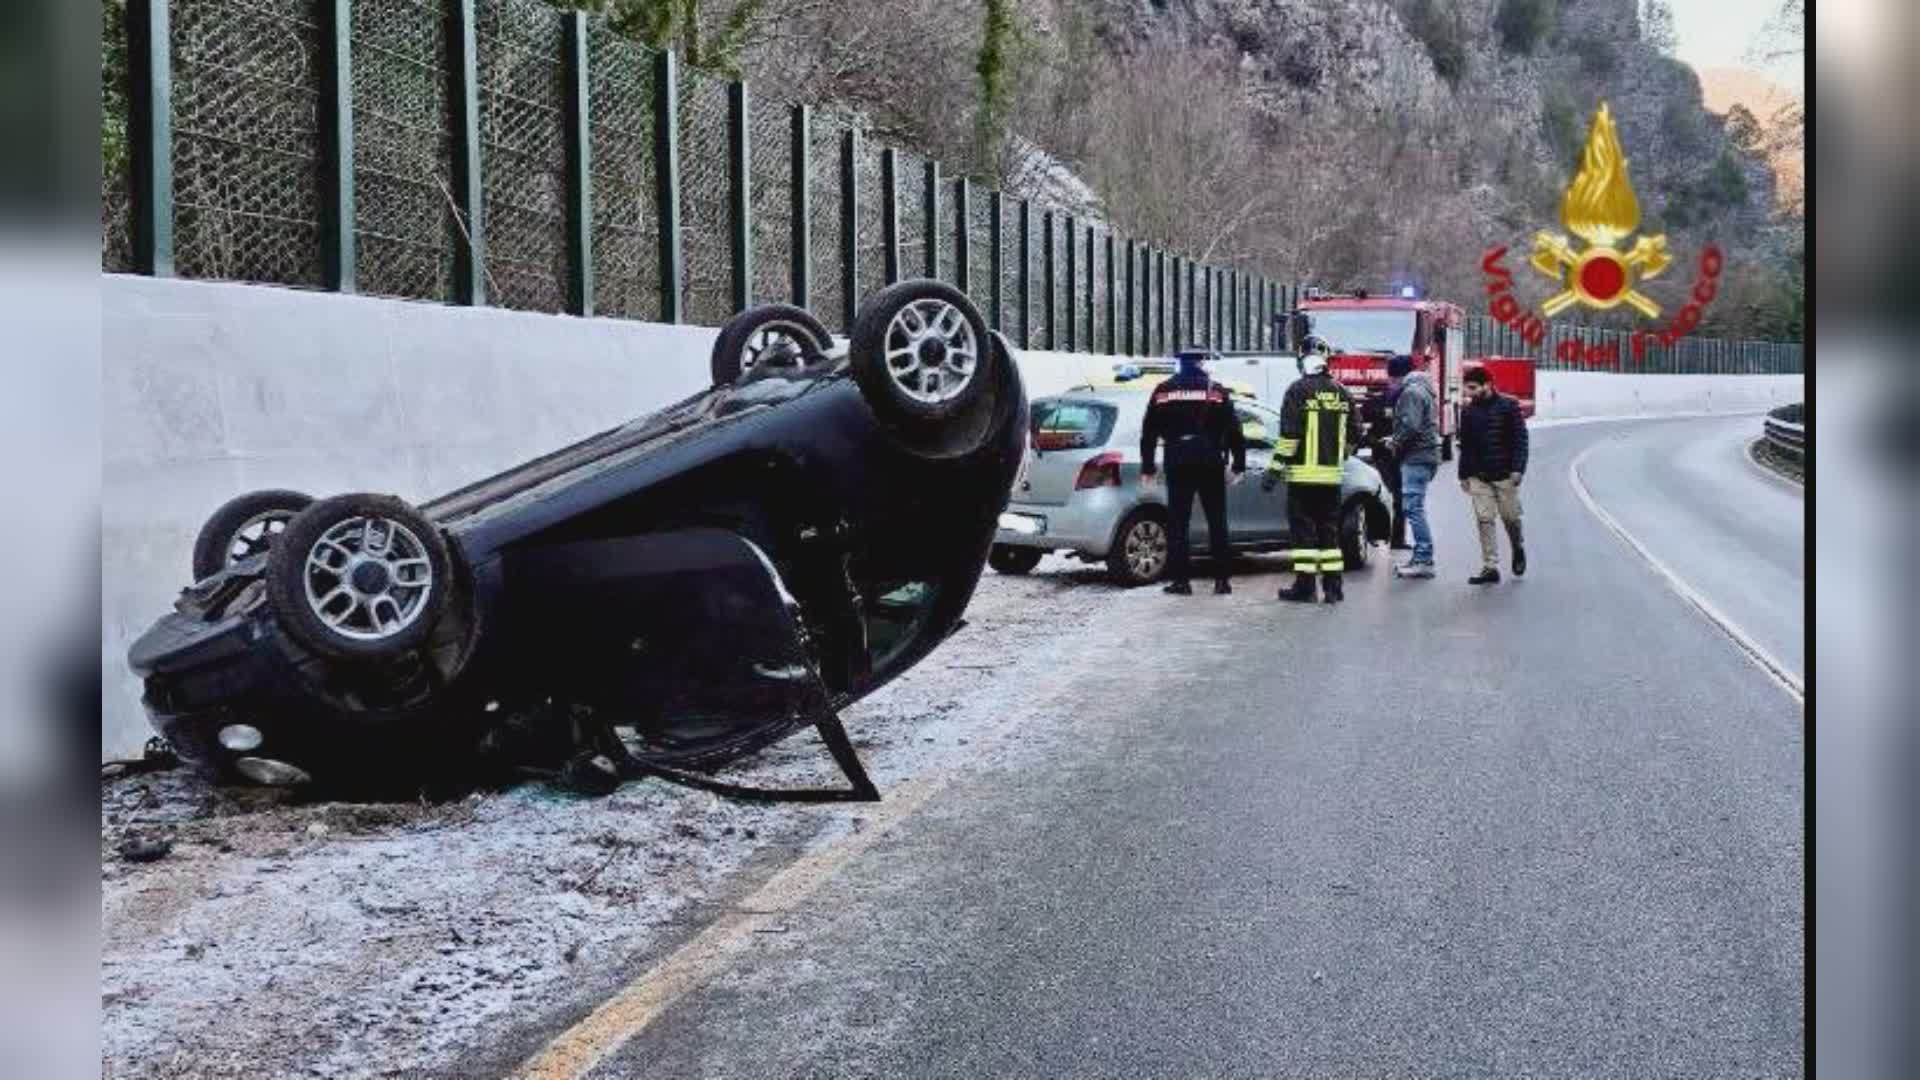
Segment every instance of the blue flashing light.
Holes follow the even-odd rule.
[[[1407,299],[1413,299],[1417,297],[1418,293],[1416,288],[1411,285],[1406,285],[1401,288],[1400,293],[1401,297]]]

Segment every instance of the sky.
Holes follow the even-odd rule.
[[[1717,67],[1746,67],[1758,70],[1780,84],[1794,90],[1802,90],[1804,80],[1799,59],[1783,62],[1762,68],[1746,60],[1744,55],[1778,5],[1778,0],[1668,0],[1674,15],[1678,58],[1696,68]]]

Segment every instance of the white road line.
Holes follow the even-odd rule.
[[[511,1075],[522,1080],[553,1080],[583,1077],[615,1053],[686,994],[728,969],[753,942],[755,934],[770,924],[778,924],[846,864],[919,809],[953,777],[950,770],[904,783],[893,789],[860,830],[803,857],[776,874],[757,891],[550,1042]]]
[[[1581,468],[1587,457],[1604,444],[1597,444],[1578,454],[1569,467],[1569,480],[1574,490],[1590,512],[1654,569],[1674,592],[1690,604],[1739,646],[1749,659],[1764,671],[1799,704],[1804,705],[1804,690],[1801,678],[1783,663],[1773,657],[1748,634],[1658,558],[1595,500],[1583,480]]]

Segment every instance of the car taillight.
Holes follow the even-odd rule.
[[[1122,456],[1119,452],[1109,451],[1095,456],[1084,463],[1075,481],[1075,490],[1080,490],[1105,486],[1121,486],[1121,466]]]

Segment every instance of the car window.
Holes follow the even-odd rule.
[[[1092,401],[1053,399],[1035,402],[1032,408],[1032,443],[1037,450],[1059,450],[1092,448],[1104,445],[1110,436],[1117,418],[1117,410],[1109,405]]]

